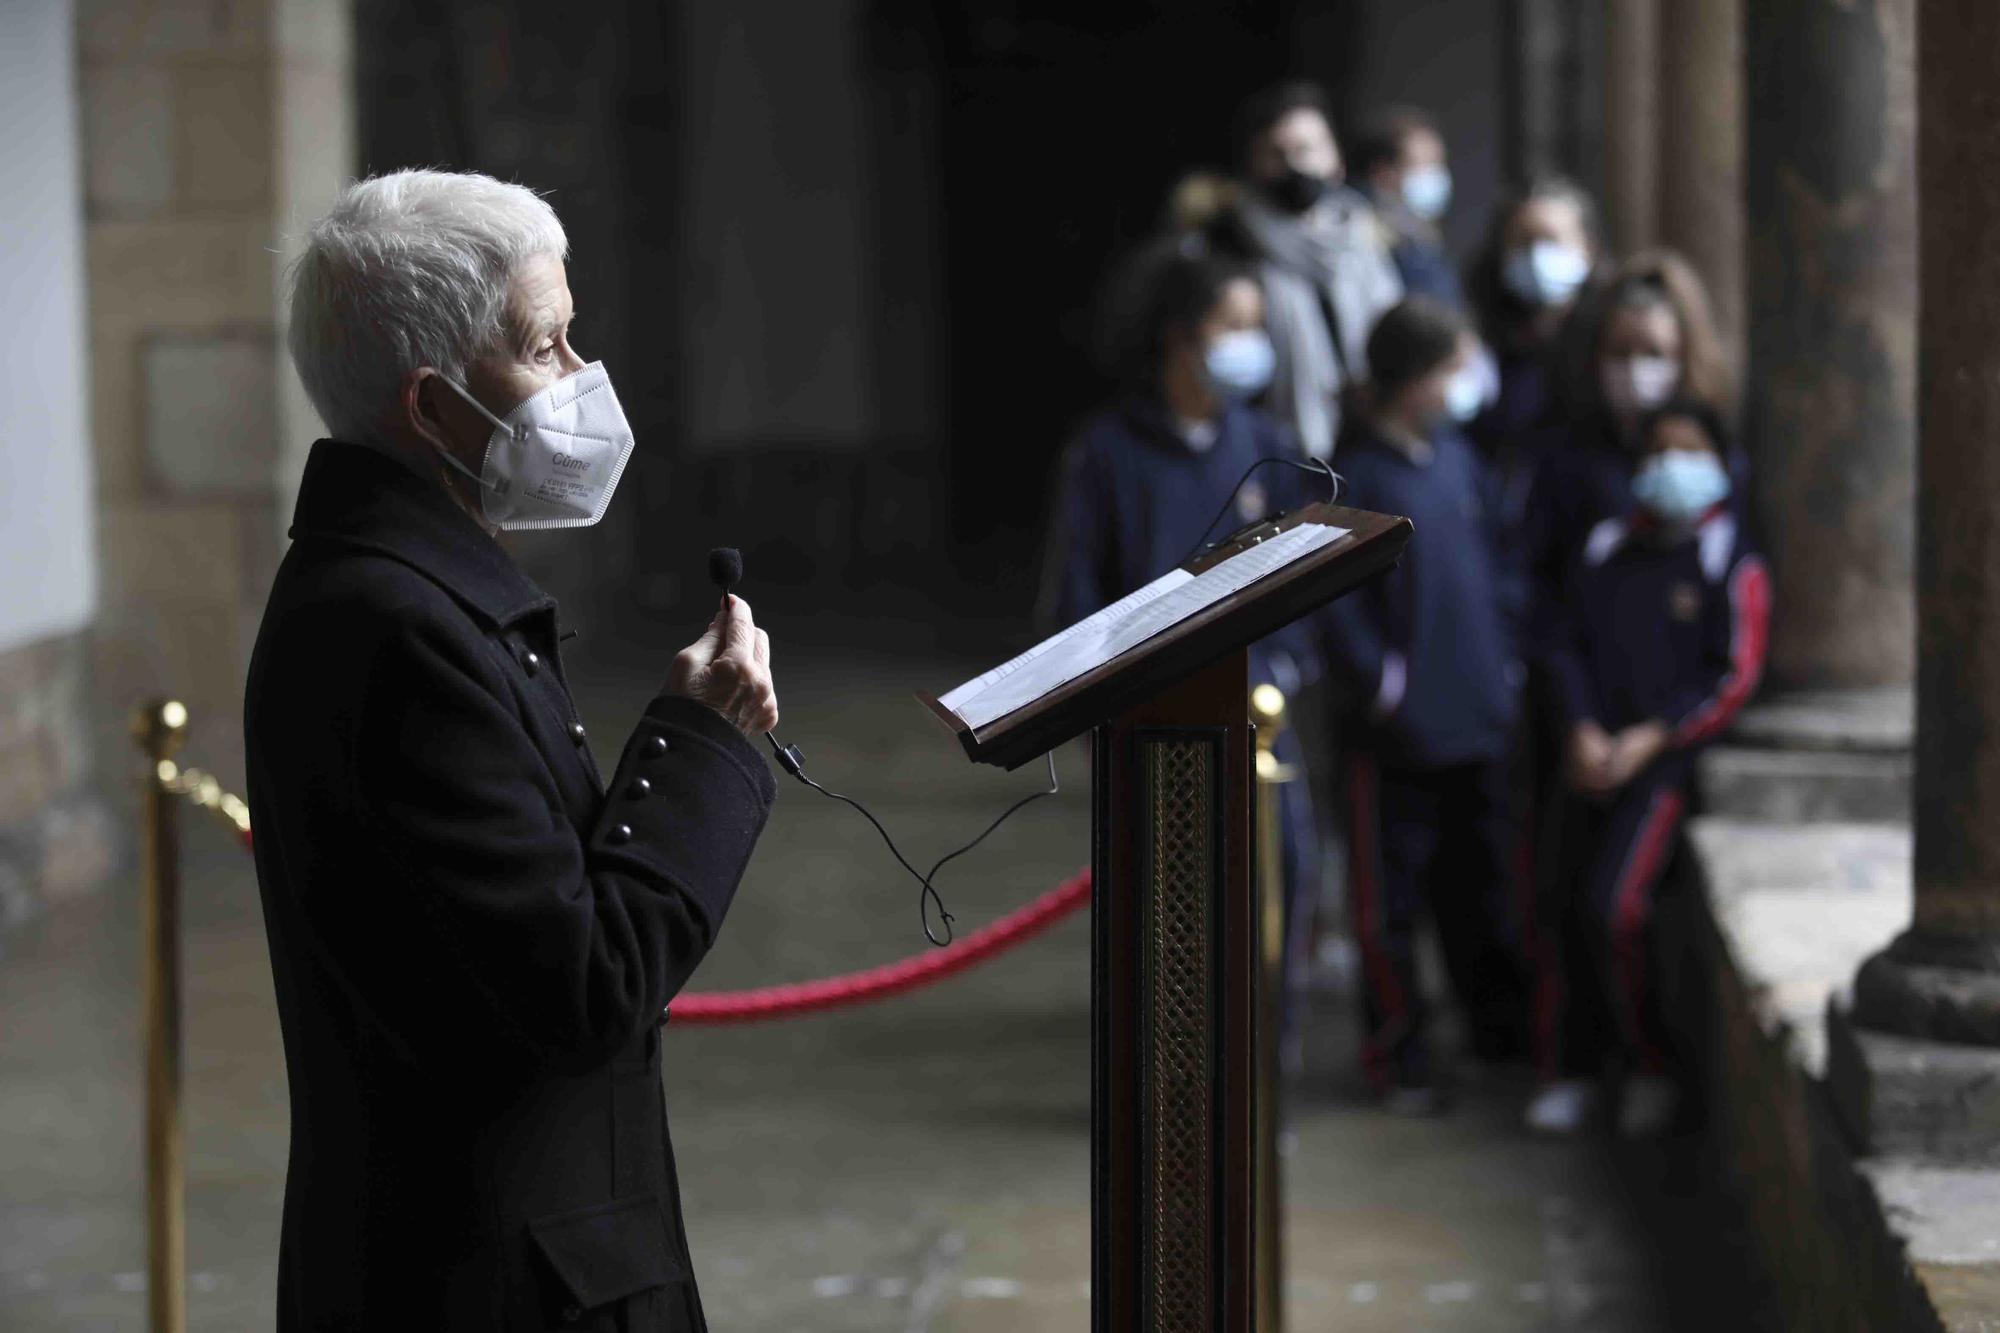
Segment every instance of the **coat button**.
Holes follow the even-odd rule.
[[[537,653],[531,650],[526,653],[523,659],[523,663],[527,673],[532,676],[538,672],[540,664],[540,659]]]
[[[646,754],[656,757],[665,754],[669,748],[666,737],[655,735],[648,740],[645,747]]]
[[[628,796],[633,799],[639,799],[649,794],[651,787],[649,779],[642,777],[636,777],[630,784],[628,788]]]
[[[583,1314],[583,1310],[580,1306],[572,1304],[565,1307],[562,1313],[563,1321],[573,1323],[580,1320]]]
[[[581,745],[586,737],[586,730],[581,721],[571,723],[570,733],[574,742]]]
[[[615,844],[627,843],[632,837],[632,830],[630,826],[625,824],[618,824],[609,829],[608,834],[609,841]]]

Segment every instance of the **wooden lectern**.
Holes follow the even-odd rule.
[[[1255,781],[1246,646],[1389,569],[1410,539],[1409,520],[1317,504],[1244,530],[1161,582],[1175,585],[1136,611],[1122,603],[927,705],[957,733],[971,759],[1012,769],[1081,734],[1092,732],[1093,908],[1092,1307],[1095,1333],[1156,1329],[1245,1333],[1254,1328],[1257,1194],[1253,1136],[1257,947],[1252,822]],[[1121,637],[1094,623],[1136,620]],[[1084,668],[1044,690],[1029,676],[1048,681],[1075,666]]]

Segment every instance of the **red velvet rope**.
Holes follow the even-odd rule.
[[[669,1019],[679,1023],[718,1024],[755,1021],[859,1004],[915,989],[968,969],[1042,931],[1089,901],[1092,874],[1086,868],[1015,912],[985,926],[944,949],[929,952],[856,973],[810,981],[735,992],[682,993],[669,1004]]]
[[[758,1021],[855,1005],[912,990],[966,970],[1043,931],[1090,900],[1092,874],[1085,868],[1017,911],[983,927],[946,948],[927,952],[856,973],[740,991],[682,993],[669,1003],[669,1019],[684,1024],[713,1025]],[[252,832],[246,828],[240,836],[247,851],[252,846]]]

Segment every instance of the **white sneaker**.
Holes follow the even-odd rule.
[[[1529,1103],[1524,1117],[1527,1127],[1536,1133],[1562,1136],[1573,1135],[1584,1129],[1596,1114],[1601,1100],[1601,1089],[1595,1079],[1567,1078],[1554,1081],[1543,1086]]]
[[[1618,1118],[1618,1133],[1627,1138],[1642,1139],[1659,1137],[1673,1125],[1679,1107],[1680,1090],[1673,1080],[1661,1075],[1636,1075],[1627,1080],[1622,1092]]]

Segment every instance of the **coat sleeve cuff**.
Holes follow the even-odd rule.
[[[591,860],[620,864],[667,889],[686,893],[701,907],[713,935],[727,909],[775,799],[776,785],[772,772],[747,739],[721,715],[703,705],[676,695],[655,698],[625,747],[589,842]]]

